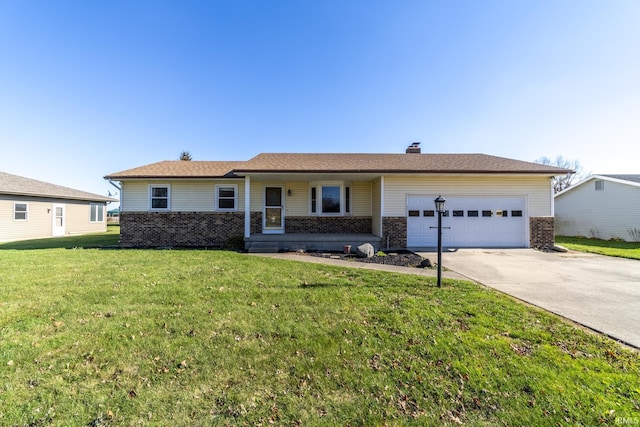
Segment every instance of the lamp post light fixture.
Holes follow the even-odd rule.
[[[446,200],[440,195],[434,200],[436,210],[438,214],[438,254],[437,263],[438,267],[437,274],[437,286],[440,288],[442,284],[442,217],[445,210],[445,204]]]

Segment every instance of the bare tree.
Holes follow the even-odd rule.
[[[554,161],[544,156],[534,161],[537,163],[571,170],[573,173],[567,173],[566,175],[556,176],[552,179],[554,192],[557,193],[566,189],[576,182],[580,181],[588,175],[583,172],[583,167],[579,161],[566,159],[559,154]]]
[[[187,151],[183,151],[180,155],[179,160],[184,161],[191,161],[192,159],[191,153]]]

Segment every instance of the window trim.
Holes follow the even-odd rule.
[[[309,216],[348,216],[352,215],[353,194],[351,186],[343,181],[321,181],[309,183]],[[339,198],[340,208],[339,212],[323,212],[322,199],[322,191],[324,187],[337,187],[339,190]],[[348,202],[350,207],[345,206]],[[349,194],[347,198],[347,190]],[[314,197],[314,191],[315,193],[315,200]]]
[[[14,221],[21,222],[25,222],[29,220],[29,203],[21,202],[14,202],[13,213],[13,217]],[[16,211],[17,204],[18,205],[24,205],[26,210],[22,211]],[[20,219],[16,218],[16,213],[24,214],[24,218],[20,218]]]
[[[238,212],[238,184],[215,184],[215,202],[214,210],[220,212]],[[226,200],[231,200],[231,197],[220,197],[220,189],[229,189],[232,188],[234,192],[233,200],[234,202],[234,208],[221,208],[219,203],[221,199]]]
[[[160,212],[165,212],[171,210],[171,184],[149,184],[148,199],[148,207],[149,211]],[[153,194],[153,190],[156,188],[167,188],[167,198],[166,196],[167,204],[167,208],[153,208],[153,201],[154,199]],[[156,199],[164,199],[160,198],[156,197]]]
[[[92,223],[102,223],[105,221],[105,217],[104,213],[105,209],[105,205],[100,203],[90,203],[90,215],[89,222]],[[93,217],[94,211],[94,206],[96,209],[96,218],[94,221]]]

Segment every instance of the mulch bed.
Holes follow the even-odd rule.
[[[357,262],[383,264],[419,268],[424,268],[421,264],[425,259],[422,257],[410,251],[398,251],[396,252],[384,252],[385,256],[378,255],[368,258],[359,258],[353,254],[345,254],[341,252],[307,252],[306,255],[327,258],[347,260]]]

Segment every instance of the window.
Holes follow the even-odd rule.
[[[598,191],[603,191],[604,189],[604,181],[602,180],[596,180],[595,183],[595,190]]]
[[[411,217],[419,217],[420,215],[420,211],[418,210],[409,210],[408,212],[408,216]]]
[[[508,217],[508,211],[506,210],[496,210],[496,216],[499,217]]]
[[[95,203],[91,203],[93,204],[90,204],[90,222],[103,222],[104,220],[104,205]]]
[[[321,186],[322,200],[322,213],[341,213],[340,194],[340,186]]]
[[[316,187],[312,187],[311,190],[311,211],[312,213],[316,213],[317,211],[317,191]]]
[[[167,185],[159,186],[155,186],[151,185],[150,188],[150,210],[169,210],[170,204],[170,187]]]
[[[479,211],[477,210],[471,210],[467,211],[467,216],[470,217],[478,217],[479,215]]]
[[[350,192],[351,188],[349,187],[345,187],[345,213],[350,213],[351,211],[350,207],[351,201],[351,194],[350,196],[351,190]]]
[[[27,221],[28,219],[28,204],[26,203],[15,203],[14,206],[14,220],[17,221]]]
[[[216,188],[216,210],[221,211],[237,211],[237,185],[217,185]]]
[[[463,217],[464,215],[464,211],[462,210],[454,210],[453,213],[453,217]]]
[[[435,215],[435,211],[433,210],[424,210],[423,212],[423,216],[426,217],[434,217]]]
[[[492,217],[492,211],[490,210],[483,210],[482,213],[482,217]]]
[[[514,217],[522,217],[523,215],[523,214],[522,210],[512,210],[511,212],[511,216]]]
[[[343,185],[343,182],[334,182],[323,183],[313,183],[310,187],[310,206],[309,204],[310,213],[318,215],[338,216],[339,215],[349,215],[352,211],[352,194],[351,187]]]
[[[449,217],[449,210],[445,210],[442,215],[444,217]]]

